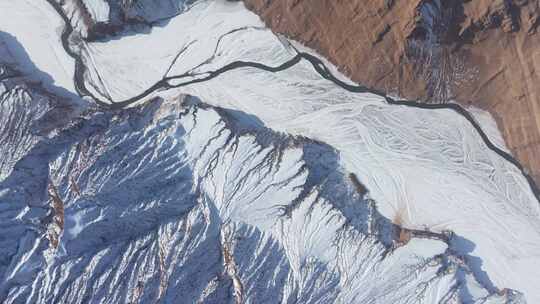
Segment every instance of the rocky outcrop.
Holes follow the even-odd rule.
[[[172,17],[180,13],[193,3],[193,0],[163,0],[159,1],[149,0],[97,0],[93,1],[87,0],[52,0],[75,17],[77,30],[85,40],[91,41],[103,39],[127,31],[140,32],[148,31],[153,26],[165,22]]]
[[[518,290],[491,288],[489,279],[482,278],[452,240],[458,235],[403,229],[380,214],[374,201],[358,194],[338,167],[336,151],[325,144],[305,138],[279,134],[263,127],[246,126],[244,114],[210,106],[191,96],[180,96],[174,100],[155,100],[139,107],[112,112],[90,111],[44,136],[33,135],[43,123],[42,107],[64,113],[49,100],[38,99],[33,89],[22,87],[0,95],[0,137],[11,136],[10,144],[0,146],[0,150],[13,159],[0,173],[0,201],[4,209],[0,214],[0,233],[11,238],[0,238],[0,303],[178,303],[362,303],[378,298],[383,303],[451,303],[455,302],[521,304],[525,298]],[[409,233],[407,241],[396,235]],[[377,270],[381,275],[368,275]],[[16,133],[12,126],[21,126]]]
[[[510,150],[530,172],[536,182],[540,182],[540,160],[537,156],[540,150],[540,86],[538,86],[540,61],[538,28],[540,12],[538,1],[516,0],[474,0],[470,1],[404,0],[345,1],[305,0],[245,0],[247,7],[259,14],[274,31],[285,35],[315,49],[335,64],[352,79],[365,85],[410,99],[417,99],[429,102],[446,102],[454,100],[489,110],[497,120]]]
[[[306,54],[293,55],[289,44],[277,38],[240,4],[203,0],[163,28],[146,35],[116,37],[108,41],[84,42],[76,7],[47,0],[66,24],[59,38],[67,56],[75,61],[73,75],[77,95],[65,105],[62,96],[45,90],[42,83],[12,68],[23,65],[16,60],[0,68],[0,188],[0,236],[0,256],[0,302],[16,303],[290,303],[513,303],[538,302],[536,266],[540,258],[540,219],[538,204],[513,161],[486,144],[491,143],[456,105],[395,106],[396,100],[369,93],[364,87],[342,84],[317,57]],[[445,33],[438,3],[426,6],[405,50],[409,59],[437,67],[437,41]],[[422,74],[433,95],[444,102],[443,87],[425,68]],[[27,29],[31,37],[52,32],[33,25]],[[105,104],[125,95],[127,99],[110,107],[93,108],[94,103]],[[29,48],[29,57],[42,62],[41,49]],[[383,43],[391,28],[384,29],[374,43]],[[489,134],[502,143],[492,123]],[[28,7],[9,4],[26,14]],[[103,17],[97,6],[88,11]],[[71,115],[66,109],[81,104]]]

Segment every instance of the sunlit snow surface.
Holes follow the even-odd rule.
[[[67,56],[61,44],[60,37],[64,24],[54,10],[46,1],[28,0],[0,0],[0,61],[5,62],[7,56],[13,57],[17,60],[19,68],[29,74],[33,80],[40,80],[51,90],[54,84],[74,93],[74,86],[72,81],[74,65],[73,60]]]
[[[108,4],[105,0],[82,0],[82,2],[88,10],[93,20],[97,22],[107,22],[109,19],[110,12],[110,8]]]
[[[382,303],[452,303],[459,300],[491,301],[495,303],[513,303],[513,295],[490,296],[459,257],[453,254],[442,241],[414,239],[404,246],[394,249],[389,248],[392,226],[372,205],[361,199],[339,169],[337,152],[325,144],[278,134],[266,129],[243,128],[241,117],[205,106],[190,105],[188,101],[154,102],[143,108],[127,110],[117,114],[90,114],[55,135],[46,137],[38,136],[35,144],[12,143],[12,147],[27,151],[0,183],[3,231],[11,237],[2,241],[2,258],[10,257],[0,270],[3,275],[1,297],[8,303],[126,303],[161,301],[165,303],[192,302],[221,303],[241,300],[250,303],[268,303],[298,301],[302,303],[364,303],[376,300]],[[51,204],[46,189],[51,187],[62,201],[65,221],[59,247],[54,249],[43,235],[50,232],[41,207]],[[38,114],[50,106],[48,100],[28,99],[15,94],[7,100],[13,105],[1,113],[20,114],[27,112]],[[20,127],[18,139],[32,137],[27,126],[30,118],[12,122]],[[37,131],[41,131],[44,118],[39,117]]]
[[[319,76],[309,62],[302,62],[276,74],[252,68],[232,70],[211,80],[173,90],[157,92],[164,100],[116,113],[89,113],[53,132],[49,126],[55,106],[31,89],[12,88],[1,97],[0,132],[2,159],[0,163],[0,229],[4,238],[0,238],[0,299],[8,302],[90,302],[111,303],[144,301],[223,303],[242,300],[247,302],[352,303],[509,303],[521,301],[519,295],[512,292],[486,297],[496,289],[511,288],[523,293],[530,304],[540,302],[540,206],[519,170],[487,147],[467,120],[452,110],[429,110],[388,104],[379,95],[350,93]],[[204,74],[237,60],[252,61],[276,67],[297,54],[288,41],[277,37],[238,2],[200,1],[178,16],[144,34],[129,33],[120,38],[74,45],[89,68],[85,83],[100,99],[120,101],[139,94],[164,77],[190,72]],[[451,240],[452,251],[440,240],[413,239],[404,246],[392,250],[393,226],[389,223],[399,213],[404,227],[439,232],[449,229],[458,235]],[[64,203],[64,220],[56,249],[44,235],[54,235],[46,207],[57,199]],[[56,77],[63,77],[35,47],[25,49],[38,68]],[[503,145],[494,123],[484,113],[474,110],[485,131],[499,147]],[[54,42],[60,34],[38,25],[12,29],[19,38],[48,32]],[[362,200],[347,177],[352,172],[368,187],[371,201]],[[0,4],[20,13],[30,1],[15,2],[0,0]],[[178,97],[181,93],[197,96],[207,105],[200,105],[198,99]],[[58,62],[71,62],[64,53]],[[9,23],[0,18],[1,30]]]

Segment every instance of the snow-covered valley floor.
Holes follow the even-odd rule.
[[[111,39],[86,42],[71,35],[68,48],[82,60],[79,67],[62,46],[61,33],[65,25],[47,1],[0,1],[1,58],[0,63],[33,62],[20,68],[27,78],[3,80],[1,87],[0,136],[4,158],[0,168],[0,230],[10,238],[0,238],[0,300],[10,302],[99,302],[110,303],[159,300],[170,304],[178,301],[274,303],[295,301],[303,303],[520,303],[522,292],[528,303],[540,303],[540,204],[523,172],[494,148],[505,145],[489,114],[474,109],[482,133],[465,116],[451,108],[429,109],[389,103],[387,97],[371,92],[353,92],[335,83],[337,79],[350,83],[330,65],[317,65],[303,57],[288,66],[301,50],[313,53],[267,30],[257,16],[247,11],[241,2],[197,1],[182,13],[146,33],[130,33]],[[96,100],[111,105],[128,99],[131,109],[113,110],[77,109]],[[433,239],[413,236],[408,242],[400,242],[400,231],[428,231],[438,236]],[[251,65],[214,73],[234,62],[251,62],[267,67],[285,67],[275,71]],[[83,87],[90,94],[74,103],[69,100]],[[51,122],[73,107],[68,123]],[[352,175],[370,192],[358,194]],[[46,92],[23,83],[40,80]],[[328,69],[337,77],[334,81],[321,77]],[[86,70],[81,79],[72,79],[81,66]],[[36,45],[50,45],[51,53]],[[445,240],[446,230],[456,233]],[[62,7],[72,17],[68,4]]]

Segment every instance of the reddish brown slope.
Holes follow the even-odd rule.
[[[493,0],[443,1],[442,8],[432,15],[435,21],[430,26],[429,8],[438,7],[434,1],[414,0],[244,0],[247,6],[258,14],[276,32],[284,34],[317,50],[357,82],[411,99],[420,99],[441,102],[454,98],[464,104],[470,103],[490,111],[496,119],[509,147],[538,183],[540,179],[540,35],[536,33],[540,21],[538,0]]]

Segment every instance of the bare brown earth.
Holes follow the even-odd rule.
[[[471,104],[489,111],[496,119],[508,146],[514,155],[527,169],[538,185],[540,177],[540,36],[537,32],[540,21],[539,0],[442,0],[441,9],[435,11],[432,24],[426,9],[433,6],[434,1],[418,0],[244,0],[247,7],[260,15],[270,28],[315,49],[331,61],[356,82],[409,99],[422,100],[426,102],[446,102],[451,99],[466,105]]]

